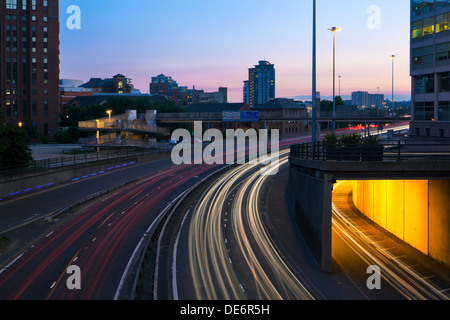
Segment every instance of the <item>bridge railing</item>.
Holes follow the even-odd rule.
[[[344,144],[340,143],[334,144],[329,144],[324,141],[313,143],[304,143],[291,146],[291,157],[300,159],[324,161],[355,161],[359,162],[364,161],[450,161],[450,142],[412,141],[400,140],[394,141],[391,140],[387,141],[382,141],[378,144]]]

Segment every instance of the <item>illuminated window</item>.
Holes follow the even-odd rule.
[[[426,19],[423,22],[423,34],[424,36],[433,34],[434,32],[434,17]]]
[[[420,21],[414,22],[412,27],[413,31],[412,32],[412,36],[413,38],[422,37],[423,35],[423,22],[421,19]]]
[[[448,13],[447,13],[445,14],[444,14],[436,16],[436,33],[437,33],[448,30]]]

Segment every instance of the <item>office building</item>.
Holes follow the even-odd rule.
[[[29,118],[38,128],[40,134],[45,137],[52,137],[59,129],[59,29],[59,7],[58,0],[6,0],[0,2],[0,110],[4,115],[4,121],[8,123],[20,123]]]
[[[217,103],[221,104],[229,102],[228,101],[228,89],[224,87],[220,87],[217,92],[206,92],[203,90],[196,90],[194,86],[192,103],[195,104],[202,104]]]
[[[193,100],[194,89],[190,89],[185,86],[179,86],[177,82],[170,76],[168,76],[161,74],[157,76],[152,78],[150,85],[150,94],[153,96],[161,96],[171,100],[178,104],[191,104]]]
[[[384,98],[384,94],[370,94],[369,92],[365,91],[355,91],[357,92],[352,92],[352,105],[357,106],[361,109],[369,108],[373,108],[374,107],[379,108],[383,107]]]
[[[411,105],[412,119],[410,127],[410,134],[414,136],[428,137],[450,137],[450,34],[449,25],[450,5],[448,1],[436,0],[411,0],[411,64],[410,71],[412,79],[412,98]]]
[[[275,70],[274,65],[267,61],[259,61],[259,64],[249,69],[249,74],[248,83],[246,80],[244,83],[244,103],[248,103],[252,108],[256,106],[264,104],[274,99],[275,99]]]

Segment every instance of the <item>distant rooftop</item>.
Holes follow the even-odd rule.
[[[256,106],[252,109],[259,110],[264,110],[283,109],[303,109],[307,107],[304,103],[298,102],[292,99],[284,98],[277,98],[266,103],[258,106]]]

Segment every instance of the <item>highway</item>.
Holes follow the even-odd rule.
[[[441,275],[432,267],[423,272],[428,267],[413,250],[405,254],[404,247],[385,236],[384,232],[373,228],[368,232],[369,224],[355,214],[347,210],[348,189],[341,189],[344,184],[336,184],[333,208],[333,256],[336,274],[330,276],[306,274],[303,260],[296,264],[283,252],[282,247],[274,238],[263,218],[265,207],[263,194],[264,184],[272,177],[260,175],[259,165],[246,164],[226,172],[205,190],[187,208],[173,232],[176,236],[176,241],[166,242],[162,246],[173,246],[166,258],[169,262],[163,266],[170,269],[164,276],[156,275],[159,291],[152,297],[156,299],[233,300],[308,300],[328,298],[335,299],[362,299],[421,300],[448,299],[448,276],[443,268]],[[373,291],[367,287],[368,267],[373,265],[381,267],[382,289]],[[287,151],[282,151],[280,157],[280,171],[288,165]],[[402,258],[408,256],[407,263]],[[165,284],[169,284],[167,288],[162,289]]]
[[[196,299],[203,300],[231,299],[235,300],[244,298],[253,300],[296,299],[312,299],[312,297],[284,263],[266,232],[259,211],[259,199],[260,185],[270,176],[261,176],[258,165],[246,165],[235,169],[218,179],[201,199],[192,214],[189,230],[189,263],[196,293]],[[244,277],[241,273],[252,274],[251,278],[244,286],[239,279]],[[286,164],[288,152],[283,151],[280,165]],[[232,195],[232,206],[227,208],[227,203]],[[240,180],[244,180],[238,190]],[[236,254],[230,252],[235,250]]]
[[[200,165],[198,166],[179,166],[165,170],[161,173],[148,176],[116,193],[94,203],[65,223],[52,230],[39,241],[33,244],[0,270],[0,299],[5,300],[51,299],[62,300],[68,299],[83,300],[113,300],[125,269],[137,244],[148,228],[168,203],[196,180],[212,170],[217,170],[215,166]],[[81,271],[81,290],[69,290],[66,282],[69,277],[65,270],[72,265],[78,266]]]
[[[145,235],[161,214],[177,197],[200,180],[223,166],[213,165],[173,165],[168,161],[151,163],[119,170],[106,175],[68,184],[1,204],[2,213],[7,224],[1,227],[10,233],[26,235],[41,227],[40,217],[53,210],[67,202],[64,198],[79,199],[100,186],[135,181],[127,186],[84,207],[82,211],[67,217],[47,230],[45,234],[1,266],[0,273],[0,300],[50,299],[59,300],[101,300],[120,299],[124,281],[133,254]],[[272,176],[260,175],[260,164],[247,164],[233,168],[216,180],[186,213],[176,233],[176,243],[172,248],[172,267],[165,270],[170,276],[169,298],[208,299],[313,299],[320,295],[298,270],[286,261],[270,237],[261,218],[259,201],[262,187]],[[81,271],[81,290],[71,290],[67,287],[68,267],[77,265]],[[307,142],[308,136],[283,140],[279,143],[282,148],[294,143]],[[16,227],[10,217],[16,210],[20,216],[21,221],[29,221]],[[280,167],[287,167],[288,151],[281,151]],[[41,213],[32,215],[33,205],[35,210],[40,208]]]

